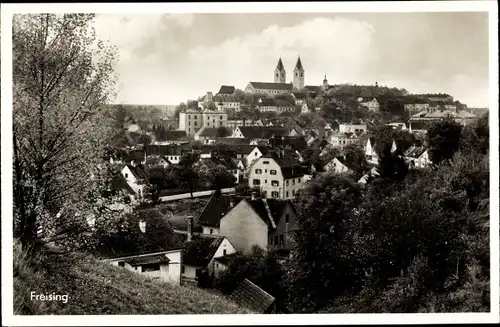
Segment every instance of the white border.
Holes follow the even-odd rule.
[[[499,321],[499,235],[498,231],[499,221],[498,211],[494,208],[499,208],[498,187],[499,178],[498,165],[498,40],[498,9],[496,1],[431,1],[377,2],[365,2],[329,3],[325,2],[291,3],[195,3],[156,4],[134,3],[106,4],[102,3],[82,4],[3,4],[1,14],[1,71],[2,75],[1,96],[2,111],[1,120],[2,163],[1,168],[2,210],[2,223],[2,295],[12,294],[13,282],[12,277],[12,219],[12,178],[12,135],[11,131],[12,121],[11,105],[12,101],[12,88],[11,17],[13,13],[60,12],[115,13],[157,13],[161,12],[178,13],[265,13],[347,12],[475,12],[480,11],[489,12],[490,70],[490,167],[491,211],[490,215],[491,293],[492,312],[487,313],[431,314],[376,314],[272,315],[204,315],[107,316],[13,316],[13,307],[12,296],[2,296],[2,324],[14,326],[31,325],[36,326],[105,325],[177,325],[282,324],[340,324],[435,323],[483,323]]]

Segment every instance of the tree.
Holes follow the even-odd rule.
[[[79,234],[87,226],[86,213],[97,211],[99,189],[105,187],[106,166],[101,162],[106,142],[111,135],[112,125],[109,120],[109,108],[103,105],[111,98],[115,77],[112,69],[116,61],[116,49],[98,40],[92,27],[93,14],[29,14],[13,16],[13,85],[14,190],[16,194],[14,204],[15,234],[25,246],[37,239],[37,228],[42,227],[45,232],[51,231],[57,234]],[[71,208],[74,215],[60,215],[62,208]]]
[[[150,135],[146,134],[140,134],[138,137],[137,142],[145,147],[147,147],[150,143],[151,145],[152,137]]]
[[[174,167],[173,172],[173,177],[182,190],[184,189],[190,192],[192,200],[193,198],[193,193],[196,188],[199,187],[200,179],[200,175],[198,174],[193,166],[198,160],[198,155],[192,152],[187,152],[182,155],[178,165]]]
[[[152,202],[155,204],[159,203],[160,195],[162,191],[169,188],[173,183],[170,175],[171,169],[167,168],[163,168],[162,166],[154,166],[147,170],[148,176],[148,186],[146,192],[150,194]]]
[[[292,251],[293,259],[287,261],[286,266],[287,275],[285,280],[288,290],[288,303],[293,312],[310,312],[318,309],[334,296],[343,292],[351,287],[354,281],[351,268],[353,257],[351,253],[352,246],[351,242],[353,229],[349,226],[357,219],[356,208],[360,205],[362,198],[359,184],[347,177],[327,174],[320,177],[307,185],[299,194],[297,202],[299,232],[294,235],[294,247]]]
[[[218,165],[213,168],[208,172],[209,182],[212,188],[218,190],[229,187],[233,187],[236,181],[236,177],[228,171],[227,167],[222,165]]]
[[[209,110],[217,110],[217,108],[216,104],[212,101],[210,101],[209,103],[208,101],[207,108]]]
[[[476,152],[484,155],[488,153],[489,149],[489,114],[487,113],[479,118],[474,124],[470,124],[465,127],[462,131],[461,142],[460,147],[461,151],[468,152]]]
[[[177,107],[176,105],[174,116],[177,119],[179,117],[179,113],[184,112],[187,110],[187,105],[184,102],[180,103]]]
[[[448,162],[453,156],[459,148],[461,140],[462,125],[448,118],[447,119],[437,122],[431,125],[427,132],[427,142],[429,149],[429,156],[431,161],[436,165],[442,162]]]

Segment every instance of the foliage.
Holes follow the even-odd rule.
[[[175,111],[174,116],[177,120],[179,116],[179,113],[184,112],[187,110],[187,105],[183,102],[181,103],[175,107]]]
[[[15,16],[13,20],[13,85],[14,189],[15,194],[14,209],[15,233],[26,246],[37,238],[37,228],[41,227],[45,233],[57,237],[64,234],[66,241],[83,245],[82,232],[87,226],[86,217],[104,209],[99,205],[100,191],[106,187],[107,166],[102,163],[102,158],[113,127],[108,118],[112,115],[105,104],[111,97],[115,78],[113,67],[116,62],[116,49],[98,40],[92,27],[93,14],[29,14]],[[61,213],[63,208],[72,208],[65,214]]]
[[[473,124],[471,124],[462,129],[461,142],[460,147],[462,151],[467,152],[476,152],[484,155],[488,153],[489,149],[489,114],[487,113],[482,116]]]
[[[428,149],[430,160],[436,165],[442,162],[448,162],[458,150],[460,145],[461,139],[462,126],[458,123],[450,119],[445,119],[431,125],[427,132],[427,142],[429,149]]]

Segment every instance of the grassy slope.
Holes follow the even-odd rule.
[[[57,314],[64,315],[87,314],[234,314],[252,313],[221,297],[199,289],[175,286],[169,284],[151,280],[121,268],[98,262],[91,258],[76,258],[39,255],[34,259],[29,259],[16,243],[14,249],[14,314],[37,315]],[[47,302],[35,301],[30,301],[30,294],[33,290],[38,294],[69,294],[69,301],[65,304],[60,301]]]

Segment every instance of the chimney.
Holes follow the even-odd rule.
[[[243,117],[243,121],[242,124],[243,122],[243,127],[245,127],[246,121],[245,117],[244,119]]]
[[[233,208],[235,204],[235,195],[233,194],[232,193],[229,197],[230,204],[229,202],[229,204],[230,208]]]
[[[188,242],[192,240],[193,218],[193,216],[187,216],[187,240]]]
[[[252,191],[251,194],[251,200],[256,200],[257,196],[257,192],[256,191]]]

